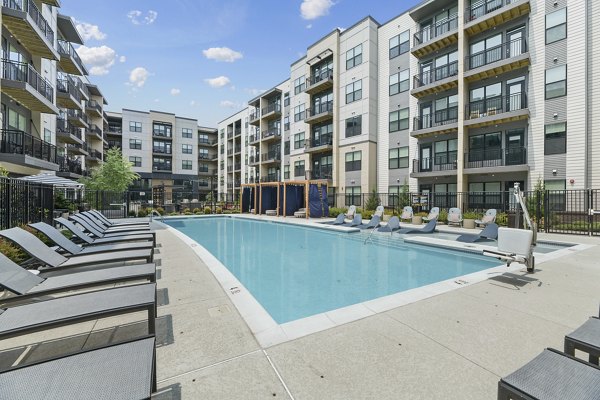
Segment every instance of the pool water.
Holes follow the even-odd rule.
[[[360,234],[340,233],[317,228],[304,227],[288,224],[227,217],[215,217],[180,220],[165,220],[165,223],[177,229],[196,241],[209,251],[245,286],[276,322],[280,324],[403,291],[490,268],[499,265],[498,261],[479,255],[412,244],[404,244],[398,237],[391,246],[380,240],[364,243],[366,237]]]

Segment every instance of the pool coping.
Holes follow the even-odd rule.
[[[509,272],[517,272],[524,268],[522,264],[515,263],[508,267],[503,264],[483,270],[363,302],[281,324],[278,324],[250,292],[219,260],[200,244],[179,230],[159,221],[153,221],[172,233],[189,246],[206,265],[241,315],[261,347],[266,348],[381,313],[389,310],[484,281],[491,277]],[[459,251],[478,252],[484,249],[495,249],[491,246],[457,243],[442,239],[429,238],[417,237],[404,237],[405,242]],[[358,229],[324,225],[316,222],[294,223],[234,214],[232,215],[214,215],[167,218],[168,219],[194,219],[222,217],[239,218],[303,226],[347,233],[361,230]],[[537,265],[595,246],[591,245],[569,243],[573,246],[548,253],[535,253]]]

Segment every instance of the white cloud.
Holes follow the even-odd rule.
[[[220,102],[220,106],[226,108],[238,108],[239,106],[239,104],[232,101],[226,100],[224,100]]]
[[[181,90],[177,88],[173,88],[170,90],[170,94],[174,96],[179,95],[181,91]]]
[[[154,100],[155,104],[156,103],[160,102],[160,99],[156,98]]]
[[[109,73],[110,67],[114,64],[116,57],[116,52],[111,48],[104,45],[97,47],[89,47],[82,45],[77,48],[76,50],[83,62],[89,69],[90,75],[105,75]]]
[[[213,47],[215,48],[210,48],[202,51],[204,55],[208,59],[212,59],[217,61],[228,62],[233,62],[237,60],[243,58],[242,53],[238,52],[226,47]]]
[[[123,55],[119,57],[119,62],[122,63],[126,62],[126,56],[123,56]]]
[[[250,88],[246,88],[245,91],[251,95],[254,96],[256,96],[265,92],[265,89]]]
[[[137,67],[132,70],[130,74],[129,79],[130,84],[134,86],[139,88],[143,87],[146,81],[150,74],[144,67]]]
[[[303,1],[300,7],[301,15],[303,19],[310,20],[316,19],[323,16],[328,15],[330,9],[334,4],[332,0],[303,0]]]
[[[94,25],[86,22],[80,21],[75,20],[76,28],[79,33],[84,41],[87,41],[92,39],[100,41],[105,39],[107,35],[101,31],[98,25]]]
[[[193,101],[190,101],[190,106],[194,107],[195,105],[196,107],[197,103],[195,100],[191,100]]]
[[[216,88],[220,88],[225,86],[229,84],[230,83],[230,79],[228,77],[224,76],[218,76],[220,77],[204,79],[206,83],[207,82],[211,87]]]
[[[142,19],[143,12],[139,10],[132,10],[127,13],[127,18],[130,19],[131,23],[135,25],[149,25],[153,23],[156,19],[158,15],[157,11],[152,10],[148,10],[145,16],[144,15]]]
[[[311,29],[312,28],[312,24],[307,24],[306,27],[306,29]]]

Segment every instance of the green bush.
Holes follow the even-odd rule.
[[[168,215],[170,216],[174,216],[179,215],[177,212],[173,211],[174,212],[170,212]]]
[[[165,211],[164,208],[160,207],[157,207],[156,210],[160,215],[164,215]]]
[[[128,215],[130,217],[136,217],[136,213],[135,210],[129,210]]]
[[[447,223],[448,212],[445,210],[440,210],[438,217],[438,222]]]
[[[497,213],[495,223],[500,226],[508,226],[508,214],[506,213]]]
[[[15,263],[19,264],[28,259],[28,255],[23,251],[8,241],[0,238],[0,252]]]
[[[329,217],[333,217],[334,218],[338,216],[340,214],[344,214],[347,212],[347,208],[340,208],[332,207],[330,208],[329,209]]]
[[[467,212],[463,213],[463,219],[481,219],[483,214],[478,212],[472,211],[465,211]]]
[[[205,207],[204,208],[204,214],[211,214],[211,208],[207,206]]]
[[[375,188],[374,188],[370,194],[365,205],[365,209],[369,211],[373,211],[380,205],[380,201],[379,197]]]
[[[200,213],[200,209],[199,208],[195,208],[191,211],[195,214],[199,214]]]
[[[185,215],[192,215],[192,213],[189,209],[185,209],[184,214]]]
[[[426,217],[429,215],[428,212],[417,212],[419,213],[414,213],[415,216]]]
[[[217,207],[215,211],[216,214],[222,214],[223,211],[221,207]]]
[[[147,216],[147,212],[145,208],[140,208],[137,214],[138,217],[145,217]]]

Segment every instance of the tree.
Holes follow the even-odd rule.
[[[1,166],[0,167],[0,177],[8,177],[9,172],[8,171],[5,167]]]
[[[365,207],[366,210],[374,211],[380,204],[380,200],[377,192],[375,188],[374,188],[366,202]]]
[[[131,170],[132,164],[124,159],[120,149],[116,148],[111,148],[106,152],[106,156],[103,164],[98,167],[93,169],[90,177],[83,177],[78,181],[85,185],[87,189],[94,190],[117,191],[124,191],[136,180],[140,178],[139,174]]]
[[[399,197],[399,207],[402,208],[411,204],[410,198],[409,187],[409,186],[407,181],[405,177],[402,187],[401,185],[401,189]]]

